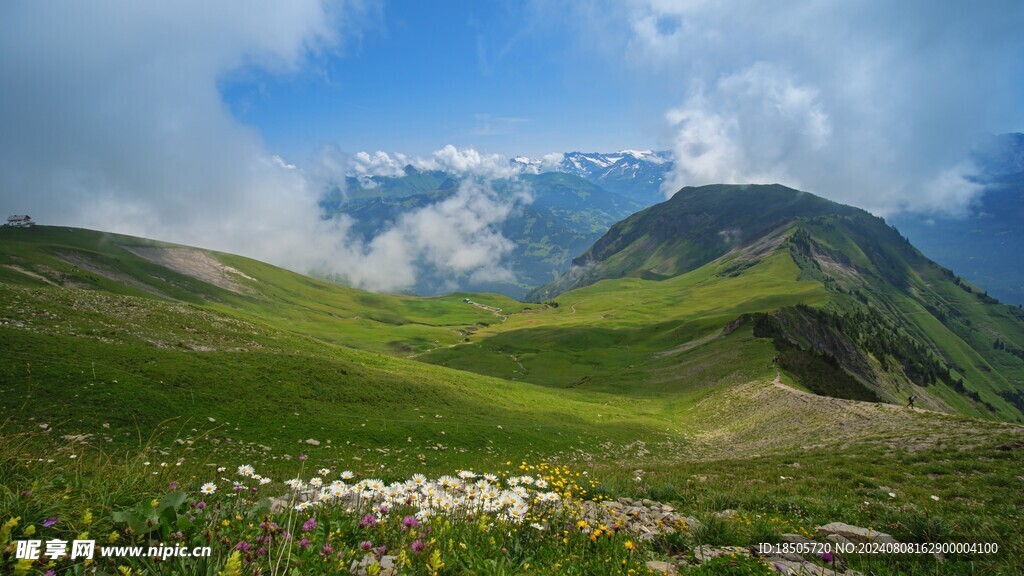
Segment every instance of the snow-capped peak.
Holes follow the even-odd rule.
[[[618,154],[628,155],[632,156],[637,159],[642,159],[653,154],[653,150],[632,150],[626,149],[618,152]]]

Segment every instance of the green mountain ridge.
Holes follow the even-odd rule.
[[[795,218],[835,213],[840,214],[867,213],[851,207],[840,205],[808,193],[795,191],[779,185],[760,185],[742,186],[714,185],[683,188],[667,201],[645,209],[616,224],[588,250],[573,260],[574,269],[558,280],[531,293],[526,299],[543,299],[602,279],[628,276],[666,278],[692,270],[717,258],[736,248],[745,246]]]
[[[755,335],[772,338],[783,369],[802,374],[809,388],[824,392],[823,381],[844,382],[843,390],[830,389],[829,394],[861,399],[880,398],[893,403],[916,393],[939,409],[1019,420],[1024,402],[1024,366],[1019,355],[999,348],[1006,341],[1015,351],[1024,337],[1024,312],[1001,304],[921,254],[883,220],[863,211],[780,186],[718,186],[683,189],[668,201],[645,210],[613,226],[605,236],[579,258],[570,274],[530,294],[536,300],[556,298],[560,304],[592,291],[629,283],[631,291],[639,288],[625,279],[640,278],[643,291],[669,290],[691,276],[711,288],[731,280],[754,280],[759,266],[779,258],[796,267],[795,284],[779,288],[777,306],[736,307],[736,316],[720,318],[719,327],[744,315],[756,321]],[[815,286],[815,297],[785,299],[786,293],[799,287]]]

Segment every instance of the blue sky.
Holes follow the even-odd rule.
[[[286,156],[306,160],[323,144],[333,144],[346,151],[383,150],[425,155],[445,144],[507,154],[541,155],[546,152],[650,147],[656,145],[656,135],[644,132],[638,124],[637,100],[617,62],[609,62],[603,55],[579,59],[574,40],[564,27],[542,22],[537,6],[515,2],[417,2],[409,0],[385,3],[380,11],[368,18],[357,36],[325,54],[311,56],[308,65],[295,74],[274,74],[261,69],[236,70],[221,84],[225,100],[239,119],[257,126],[269,144]]]
[[[1024,21],[1020,2],[954,3],[868,1],[833,5],[811,2],[726,2],[639,0],[583,3],[534,0],[525,2],[435,2],[389,1],[358,10],[348,6],[344,31],[329,44],[307,52],[285,73],[261,63],[223,71],[216,81],[224,101],[236,119],[257,129],[270,150],[300,165],[309,165],[326,145],[347,153],[381,150],[425,157],[445,145],[507,155],[650,148],[675,150],[684,156],[677,184],[768,179],[805,187],[851,203],[866,189],[896,189],[897,203],[871,198],[858,204],[876,211],[961,209],[973,192],[942,185],[981,134],[1024,129],[1019,103],[1024,95],[1024,45],[1018,32]],[[929,196],[919,192],[925,186],[937,190]]]

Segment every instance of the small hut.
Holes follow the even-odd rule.
[[[6,226],[17,227],[29,227],[34,225],[35,223],[29,215],[12,215],[7,218]]]

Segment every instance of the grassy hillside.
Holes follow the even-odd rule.
[[[721,340],[740,325],[752,322],[754,341],[769,340],[772,346],[745,354],[729,366],[767,366],[774,356],[781,370],[809,390],[850,398],[903,402],[913,393],[932,409],[1017,421],[1024,417],[1024,353],[1017,353],[1024,338],[1024,315],[1015,307],[1003,305],[926,258],[885,222],[865,212],[779,186],[708,186],[682,189],[672,200],[648,209],[620,223],[577,260],[578,268],[534,295],[556,294],[567,288],[578,287],[557,296],[558,309],[534,313],[531,327],[515,333],[516,323],[489,329],[497,337],[480,343],[477,354],[452,351],[428,354],[428,359],[496,375],[485,357],[488,349],[512,349],[539,336],[555,341],[572,333],[563,328],[567,312],[595,307],[612,313],[607,317],[578,318],[615,334],[595,365],[575,358],[575,374],[558,380],[565,386],[600,370],[602,381],[627,390],[658,380],[644,370],[657,370],[669,356],[683,368],[698,350]],[[572,353],[573,343],[559,341],[558,347],[545,347],[538,355],[546,363]],[[675,348],[651,330],[670,327],[681,336]],[[647,329],[632,333],[617,319],[631,315],[631,324]],[[550,375],[532,380],[554,383]],[[524,349],[523,358],[539,362]],[[578,347],[584,357],[589,344]]]
[[[598,280],[630,276],[655,279],[668,278],[697,268],[733,250],[747,245],[786,225],[795,218],[826,214],[867,213],[808,194],[777,185],[712,185],[683,188],[667,201],[645,209],[616,224],[588,250],[573,260],[573,269],[553,283],[535,290],[527,299],[542,300],[574,288],[588,285]]]
[[[121,542],[145,542],[122,518],[186,491],[174,528],[188,542],[224,538],[210,561],[157,564],[126,560],[137,572],[211,574],[224,570],[234,543],[254,538],[253,528],[267,511],[255,500],[230,501],[231,483],[213,469],[250,464],[275,480],[261,490],[282,494],[280,479],[309,474],[311,469],[354,470],[360,478],[404,479],[415,473],[445,474],[461,468],[537,474],[567,490],[567,473],[577,497],[629,495],[667,501],[702,521],[704,528],[647,542],[623,532],[596,543],[579,530],[554,539],[524,523],[496,542],[479,528],[439,519],[429,547],[445,565],[437,573],[566,574],[567,561],[580,573],[616,573],[622,562],[641,571],[647,559],[667,559],[701,545],[750,544],[835,520],[882,526],[906,541],[997,541],[1005,548],[1000,554],[951,556],[942,566],[947,573],[1010,573],[1020,546],[1019,519],[1004,508],[1019,500],[1011,480],[1020,463],[1021,428],[1005,423],[810,394],[808,374],[774,367],[775,340],[758,332],[759,321],[806,318],[807,310],[839,310],[854,298],[839,280],[822,280],[794,226],[683,275],[660,281],[632,278],[601,281],[558,297],[557,305],[526,305],[496,295],[458,294],[436,299],[375,295],[303,277],[246,258],[83,230],[44,228],[0,231],[0,460],[0,515],[11,539],[117,533]],[[349,561],[362,558],[360,542],[368,536],[403,550],[411,545],[400,529],[373,536],[341,508],[319,510],[315,517],[333,527],[306,534],[319,548],[326,540]],[[933,557],[849,557],[855,569],[935,573]],[[312,573],[337,571],[341,566],[295,545],[294,559]],[[201,499],[218,507],[211,529],[179,520]],[[1013,318],[975,317],[979,329],[1012,330]],[[978,296],[958,287],[941,293],[957,309]],[[900,462],[917,475],[897,477],[876,465],[880,458]],[[272,519],[297,534],[306,518],[280,511]],[[957,365],[983,371],[970,345]],[[410,571],[429,571],[428,556],[411,556]],[[222,486],[215,498],[197,493],[207,480]],[[720,520],[714,513],[732,507],[740,520]],[[946,339],[963,342],[957,325],[950,323]],[[932,385],[921,403],[942,401]],[[970,413],[975,403],[939,406]],[[920,330],[939,338],[939,329],[924,322]],[[3,570],[18,568],[7,554],[0,561]],[[543,513],[542,522],[577,522]],[[1013,363],[995,369],[1012,375]],[[694,574],[717,574],[712,565]]]
[[[123,236],[78,229],[39,226],[31,229],[0,228],[0,282],[29,287],[63,287],[195,304],[274,327],[357,348],[406,355],[441,344],[452,344],[480,326],[501,321],[502,314],[464,303],[465,293],[433,298],[422,298],[381,294],[342,288],[335,284],[302,276],[247,258]],[[511,313],[522,309],[524,305],[501,295],[475,295],[473,301]]]

